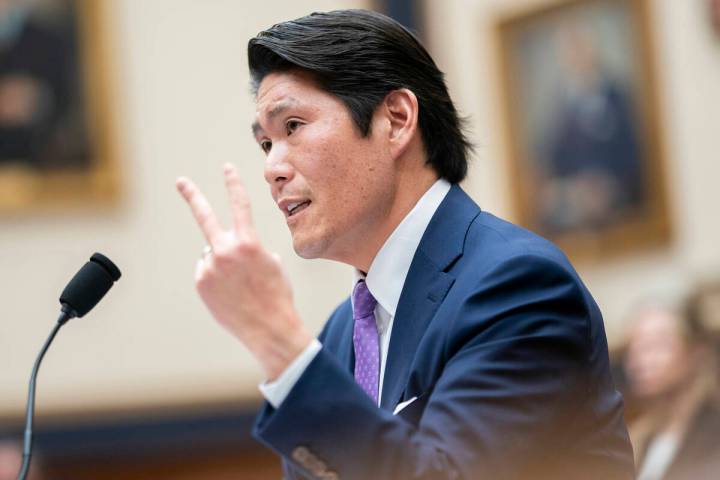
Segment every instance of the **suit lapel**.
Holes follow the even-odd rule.
[[[393,324],[383,384],[383,393],[381,403],[381,407],[392,411],[400,399],[404,390],[409,368],[416,349],[429,323],[454,281],[453,277],[441,271],[422,253],[416,253],[409,274],[404,286]]]
[[[352,373],[354,366],[354,356],[352,336],[353,334],[353,325],[351,301],[349,297],[333,314],[318,337],[324,348],[334,355],[339,363]]]
[[[401,398],[405,387],[411,364],[419,343],[435,313],[456,279],[445,271],[462,253],[465,236],[471,222],[480,211],[476,204],[455,184],[448,193],[431,220],[418,247],[412,262],[401,294],[393,324],[384,377],[381,407],[392,411]]]
[[[352,374],[354,373],[354,366],[355,360],[353,338],[353,331],[354,321],[352,317],[352,309],[350,306],[344,314],[346,319],[343,323],[343,327],[341,337],[343,339],[339,344],[336,355],[340,364],[346,367],[348,371]]]

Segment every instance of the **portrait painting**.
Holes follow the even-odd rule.
[[[0,213],[75,204],[101,203],[114,197],[118,187],[110,118],[106,65],[101,23],[100,2],[76,0],[0,0]]]
[[[516,214],[520,223],[559,244],[571,257],[603,259],[614,253],[666,244],[670,237],[670,223],[667,213],[661,126],[647,5],[644,0],[574,0],[548,3],[533,11],[519,13],[502,19],[498,26],[511,193]]]

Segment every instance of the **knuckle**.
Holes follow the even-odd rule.
[[[221,269],[226,267],[231,264],[234,263],[235,259],[231,250],[226,248],[216,248],[213,253],[212,260],[214,265]]]
[[[236,259],[231,256],[227,255],[219,255],[215,260],[215,264],[219,272],[224,273],[222,274],[227,274],[227,272],[232,270],[236,263]]]
[[[235,268],[242,264],[255,261],[258,256],[262,254],[263,249],[259,241],[253,238],[242,238],[223,245],[216,245],[212,254],[210,267],[222,272],[226,272]]]
[[[200,225],[206,225],[210,217],[209,213],[207,211],[203,210],[199,210],[198,212],[197,210],[196,216],[197,220]]]
[[[248,258],[252,258],[256,256],[260,253],[261,249],[260,245],[257,241],[250,239],[246,239],[238,242],[235,247],[236,252],[241,256]]]

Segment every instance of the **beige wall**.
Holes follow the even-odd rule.
[[[81,212],[0,220],[0,286],[4,306],[0,326],[0,415],[23,410],[27,380],[34,357],[52,326],[58,310],[57,298],[66,281],[95,249],[105,253],[118,263],[125,275],[95,311],[66,325],[45,359],[37,403],[39,411],[167,404],[223,397],[255,397],[260,372],[245,348],[215,325],[194,293],[192,275],[203,241],[174,189],[174,178],[182,173],[195,179],[226,218],[227,212],[220,165],[230,159],[240,167],[254,202],[254,216],[265,242],[284,257],[296,290],[297,307],[313,329],[318,330],[332,307],[347,293],[350,280],[349,269],[322,261],[304,262],[294,257],[282,218],[272,204],[261,176],[262,158],[248,131],[253,112],[245,61],[245,41],[267,25],[316,10],[362,5],[364,1],[293,1],[239,2],[235,0],[123,0],[108,2],[108,32],[117,85],[116,107],[126,185],[125,198],[119,209],[100,213]],[[677,227],[676,241],[670,249],[580,269],[605,313],[610,339],[618,339],[624,313],[635,297],[680,281],[687,275],[720,270],[720,227],[718,219],[720,164],[714,141],[720,126],[720,40],[710,37],[701,0],[653,0],[654,30],[660,53],[661,92],[664,97],[672,206]],[[526,0],[448,0],[441,2],[427,1],[430,44],[441,68],[447,71],[451,92],[464,113],[471,115],[473,138],[479,147],[466,187],[485,209],[511,218],[498,117],[497,85],[492,28],[497,15],[538,2]]]

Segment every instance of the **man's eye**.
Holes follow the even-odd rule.
[[[260,142],[260,146],[263,152],[267,153],[271,150],[272,144],[272,142],[268,140],[265,140]]]
[[[286,127],[287,133],[288,135],[292,134],[301,124],[299,121],[295,120],[290,120],[286,122]]]

